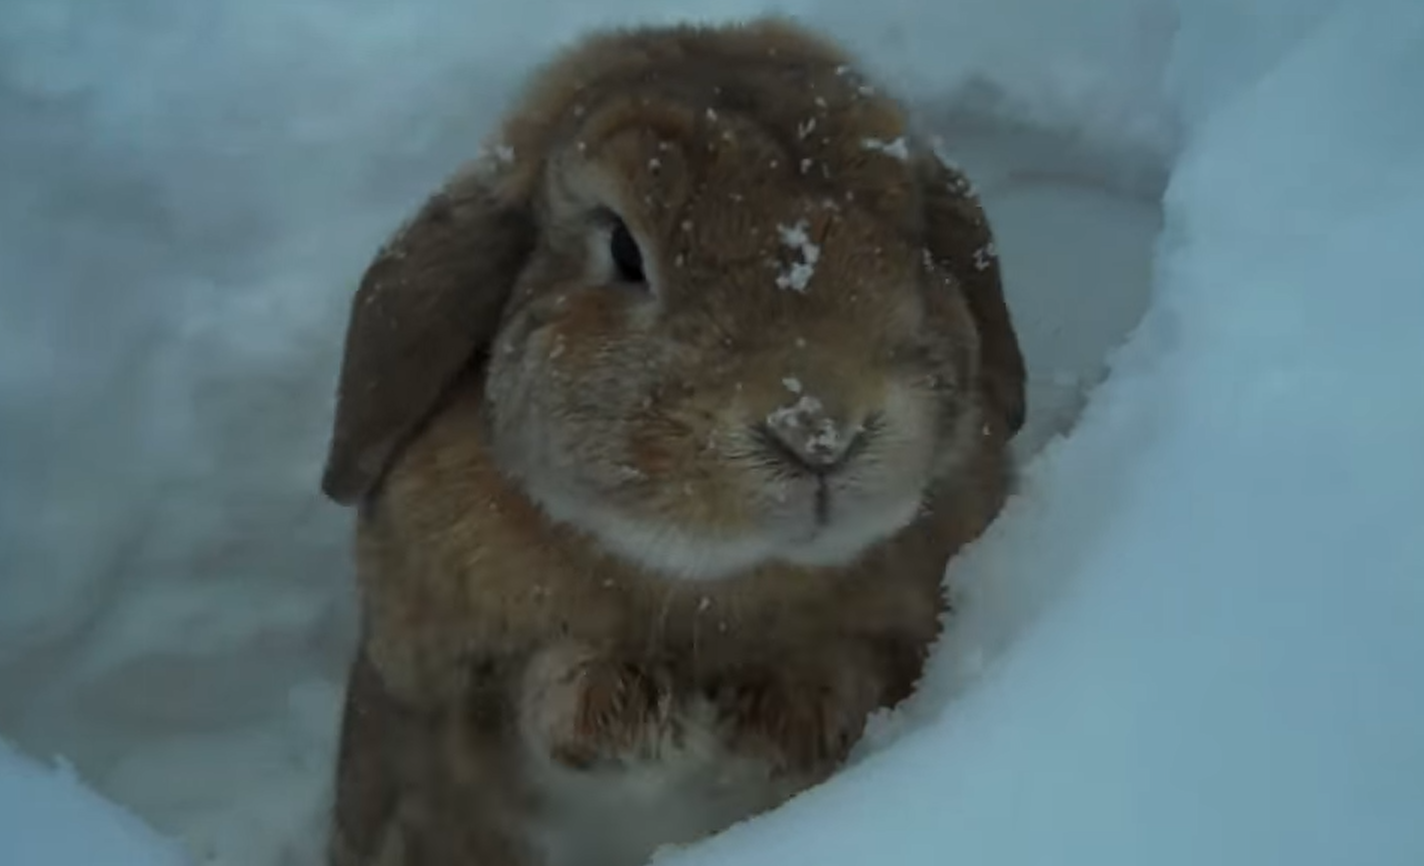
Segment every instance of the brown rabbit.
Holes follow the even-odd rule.
[[[356,545],[364,616],[343,725],[329,862],[343,866],[637,866],[660,845],[691,842],[775,805],[833,772],[860,735],[868,715],[909,695],[939,629],[946,560],[997,515],[1012,481],[1005,444],[1022,423],[1024,372],[985,218],[965,181],[919,143],[900,104],[870,88],[836,47],[783,21],[764,20],[738,26],[653,28],[593,35],[540,71],[488,154],[435,195],[372,263],[353,302],[325,489],[339,503],[360,503]]]

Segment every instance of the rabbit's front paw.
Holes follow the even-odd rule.
[[[672,692],[666,678],[637,664],[604,657],[577,646],[563,645],[543,650],[531,663],[525,677],[522,712],[525,733],[537,750],[558,764],[577,769],[590,769],[602,765],[655,758],[673,734]]]
[[[771,670],[753,670],[720,680],[713,686],[712,697],[725,728],[729,747],[736,753],[762,759],[770,765],[774,773],[819,776],[828,773],[844,760],[861,734],[874,701],[869,695],[836,677],[817,677],[807,672],[794,673]]]

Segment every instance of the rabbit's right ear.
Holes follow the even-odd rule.
[[[923,187],[927,249],[934,259],[961,283],[980,338],[980,386],[989,406],[997,412],[1010,436],[1021,430],[1026,418],[1025,363],[1010,311],[1005,300],[1002,279],[992,233],[985,212],[966,177],[934,155],[926,155],[920,166]]]
[[[431,197],[408,223],[389,240],[365,272],[351,305],[328,457],[321,482],[322,491],[335,502],[349,505],[367,496],[380,481],[401,447],[426,419],[453,380],[478,353],[485,352],[495,335],[504,304],[535,242],[533,219],[524,203],[507,201],[475,175],[464,175]]]

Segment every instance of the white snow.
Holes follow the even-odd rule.
[[[888,141],[875,138],[865,138],[862,143],[865,148],[886,154],[902,161],[909,160],[909,151],[906,139],[902,136]]]
[[[814,277],[816,265],[820,257],[820,246],[810,240],[807,232],[808,226],[805,220],[801,220],[792,226],[778,225],[777,232],[781,240],[782,244],[800,256],[800,261],[792,262],[776,279],[776,284],[779,288],[792,290],[803,293],[807,291],[810,281]]]
[[[796,401],[773,410],[768,414],[766,420],[767,424],[773,427],[799,428],[823,412],[824,407],[820,400],[813,396],[801,394]],[[800,393],[798,389],[793,389],[795,393]]]
[[[1424,7],[1413,0],[880,0],[717,0],[715,18],[778,8],[819,22],[863,54],[869,76],[907,94],[985,199],[1032,373],[1025,487],[987,537],[950,570],[962,607],[912,705],[880,720],[852,769],[780,810],[665,858],[668,863],[1153,864],[1407,866],[1424,860],[1424,398],[1424,100]],[[314,865],[351,624],[347,515],[316,495],[348,288],[384,235],[477,142],[524,72],[560,41],[594,23],[709,16],[702,2],[531,0],[517,10],[431,0],[397,6],[317,2],[87,4],[12,0],[0,15],[0,738],[46,760],[62,754],[93,789],[185,847],[192,862],[240,866]],[[176,864],[173,850],[72,780],[0,750],[0,864]]]
[[[180,866],[186,862],[177,845],[158,836],[134,816],[94,793],[75,777],[71,767],[48,768],[21,755],[0,740],[0,862],[12,866]]]

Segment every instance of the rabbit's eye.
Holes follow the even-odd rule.
[[[610,235],[610,253],[621,279],[628,282],[641,283],[645,280],[642,255],[638,245],[623,221],[617,220]]]

